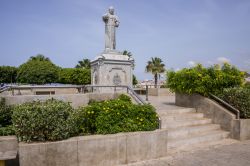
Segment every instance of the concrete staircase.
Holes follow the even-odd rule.
[[[212,119],[206,119],[202,113],[197,113],[194,108],[187,108],[177,107],[174,109],[156,109],[161,119],[161,127],[165,129],[169,129],[168,138],[168,154],[174,153],[186,149],[191,148],[195,146],[205,144],[209,144],[220,141],[229,137],[229,132],[221,130],[220,125],[212,124]]]

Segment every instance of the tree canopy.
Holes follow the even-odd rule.
[[[0,66],[0,83],[14,83],[16,82],[17,72],[18,69],[16,67],[8,66]]]
[[[57,81],[58,77],[58,73],[59,67],[58,67],[49,60],[49,58],[47,58],[42,55],[38,55],[34,57],[32,57],[25,63],[20,66],[17,75],[17,81],[21,83],[38,84],[52,83]]]

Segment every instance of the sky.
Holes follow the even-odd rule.
[[[145,67],[148,61],[153,57],[158,57],[162,59],[167,69],[177,70],[187,67],[191,67],[197,63],[201,63],[205,66],[209,66],[216,63],[228,62],[236,66],[242,70],[250,71],[250,0],[87,0],[44,0],[40,1],[36,0],[0,0],[0,65],[18,66],[27,61],[29,57],[42,54],[50,58],[52,62],[61,67],[75,67],[78,61],[87,58],[92,60],[104,50],[104,24],[102,20],[102,15],[106,13],[109,6],[114,6],[115,10],[115,14],[119,17],[120,25],[116,32],[117,51],[127,50],[131,52],[135,60],[135,66],[134,73],[139,80],[148,79],[152,79],[153,75],[145,73]]]

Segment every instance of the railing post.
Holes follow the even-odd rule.
[[[148,101],[148,85],[146,85],[146,101]]]

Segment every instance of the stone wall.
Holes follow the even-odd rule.
[[[39,100],[43,101],[51,98],[68,102],[75,108],[80,107],[78,106],[83,106],[88,104],[90,100],[94,100],[99,101],[112,99],[117,98],[117,96],[120,94],[116,93],[88,93],[84,94],[70,94],[52,95],[26,95],[8,96],[4,96],[7,105],[11,105],[22,104],[22,103],[34,101]]]
[[[148,95],[151,96],[170,96],[175,94],[173,93],[167,88],[148,88]]]
[[[110,166],[135,162],[143,160],[154,159],[166,156],[167,154],[167,130],[157,130],[155,131],[145,132],[123,133],[116,134],[110,135],[98,135],[88,136],[74,137],[67,140],[55,142],[37,143],[28,144],[26,143],[19,143],[19,152],[20,166],[89,166]]]
[[[43,92],[47,92],[49,95],[49,92],[51,92],[55,94],[75,94],[79,93],[77,88],[73,87],[72,88],[70,87],[65,88],[61,87],[45,87],[47,88],[43,87],[44,88],[35,87],[35,86],[31,88],[25,88],[25,86],[20,86],[21,90],[15,89],[12,91],[7,91],[3,94],[0,96],[9,95],[36,95],[38,93]]]
[[[182,94],[176,94],[175,102],[177,106],[189,107],[193,107],[197,109],[197,112],[199,112],[203,113],[206,118],[211,118],[213,123],[220,124],[222,129],[229,131],[230,131],[230,136],[235,139],[243,140],[250,139],[250,119],[243,119],[237,120],[235,115],[220,105],[216,102],[210,99],[197,94],[190,95]]]

